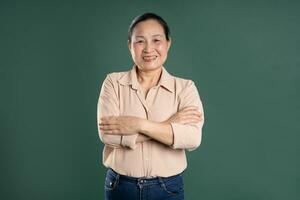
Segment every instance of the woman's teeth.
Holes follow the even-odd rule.
[[[152,61],[156,59],[158,57],[156,56],[145,56],[142,58],[146,61]]]

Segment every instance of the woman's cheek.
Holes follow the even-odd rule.
[[[141,55],[142,49],[143,51],[143,46],[141,45],[137,45],[134,47],[134,51],[137,56]]]
[[[167,51],[167,45],[163,44],[160,44],[157,48],[159,51],[165,54]]]

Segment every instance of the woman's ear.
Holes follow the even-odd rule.
[[[128,40],[127,39],[127,43],[129,50],[130,52],[131,50],[131,42]]]
[[[170,37],[169,36],[169,41],[167,41],[168,43],[168,51],[171,46],[172,41]]]

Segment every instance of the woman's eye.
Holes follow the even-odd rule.
[[[161,40],[154,40],[154,42],[159,42]]]
[[[143,43],[143,41],[137,41],[137,43]]]

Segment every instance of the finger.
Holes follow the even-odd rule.
[[[187,116],[183,119],[188,121],[190,120],[194,120],[199,121],[202,119],[198,116],[192,115],[188,116]]]
[[[189,109],[182,110],[178,113],[194,112],[199,112],[199,109],[197,108],[187,108]]]
[[[112,130],[118,130],[118,126],[114,125],[110,125],[112,124],[108,125],[100,125],[100,130],[105,130],[103,131]]]
[[[102,134],[116,135],[121,135],[119,131],[115,130],[100,130]]]
[[[190,115],[185,117],[189,118],[187,119],[193,119],[200,120],[202,118],[200,116],[196,115]]]
[[[197,116],[201,118],[203,115],[203,113],[198,111],[194,111],[193,114],[193,115]]]
[[[112,124],[117,124],[117,117],[110,116],[112,117],[104,117],[100,118],[100,122],[99,125]]]
[[[99,127],[100,130],[109,130],[109,125],[102,125],[102,123]]]
[[[193,118],[189,118],[185,120],[186,125],[187,124],[192,124],[190,123],[194,124],[192,123],[198,123],[202,120],[199,119]]]
[[[180,110],[180,111],[189,110],[198,109],[198,107],[196,106],[190,106],[186,107]]]
[[[103,134],[116,135],[132,135],[137,133],[131,133],[127,132],[121,133],[121,131],[120,130],[112,129],[113,130],[108,130],[102,131]]]
[[[101,126],[105,125],[109,125],[109,122],[107,121],[103,121],[105,120],[101,121],[103,120],[99,121],[98,125]]]
[[[101,117],[99,121],[99,125],[102,124],[100,125],[109,124],[109,117]]]
[[[113,130],[107,130],[102,132],[103,134],[116,135],[116,132]]]
[[[101,117],[100,120],[103,121],[107,121],[112,117],[110,116],[104,116],[106,117]]]
[[[187,115],[195,115],[200,117],[202,114],[203,113],[201,113],[197,110],[188,110],[183,112],[180,114]]]

